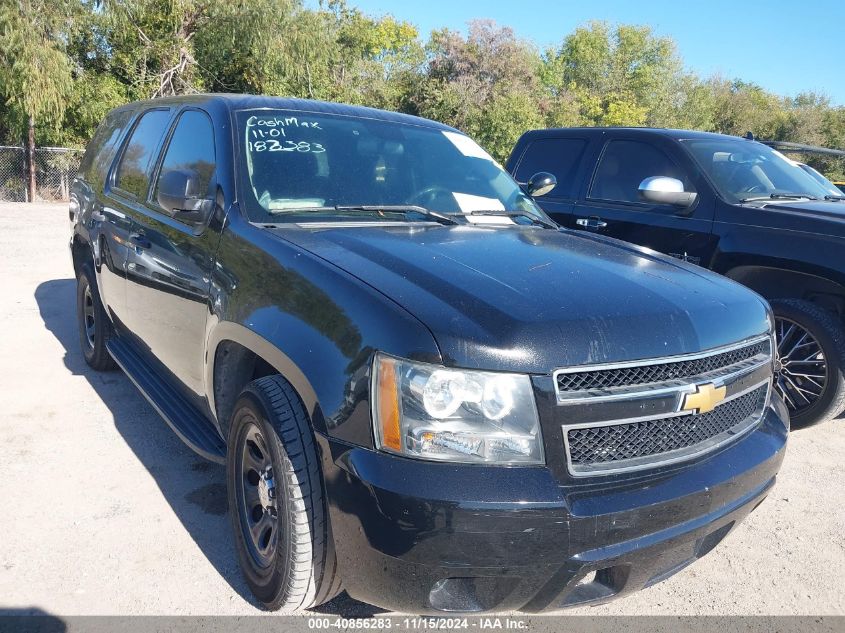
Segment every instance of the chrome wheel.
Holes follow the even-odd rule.
[[[240,524],[244,539],[253,562],[259,568],[267,568],[272,564],[275,558],[279,534],[279,513],[273,467],[268,446],[256,423],[249,422],[241,430],[240,450],[237,455],[237,471],[240,475],[240,484],[237,490]]]
[[[804,328],[794,321],[778,316],[775,321],[776,325],[777,355],[775,386],[778,392],[788,406],[791,415],[797,415],[812,407],[824,393],[829,377],[828,366],[822,349],[818,341]]]
[[[93,350],[95,343],[95,331],[96,326],[95,317],[95,308],[94,297],[89,283],[85,287],[83,299],[83,314],[85,337],[89,348]]]

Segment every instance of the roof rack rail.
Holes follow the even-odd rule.
[[[770,141],[755,139],[764,144],[780,151],[805,153],[825,155],[839,157],[845,157],[845,150],[827,148],[805,144],[782,141]]]

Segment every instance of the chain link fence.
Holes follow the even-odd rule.
[[[35,201],[65,201],[69,199],[70,186],[76,174],[84,149],[42,147],[36,149],[34,157],[36,187],[35,194]],[[26,149],[22,147],[0,146],[0,202],[28,202],[28,176],[26,156]]]

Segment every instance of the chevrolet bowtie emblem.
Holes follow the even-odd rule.
[[[701,414],[712,411],[719,403],[725,399],[726,393],[726,386],[716,387],[709,383],[698,386],[696,392],[685,395],[681,409],[683,411],[696,411]]]

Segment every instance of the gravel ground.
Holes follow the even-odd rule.
[[[69,234],[66,205],[0,204],[0,267],[3,292],[0,301],[0,380],[3,410],[0,441],[0,610],[33,608],[60,615],[101,614],[255,614],[259,612],[240,576],[230,538],[223,467],[205,462],[184,446],[120,372],[100,374],[88,369],[79,351],[74,312],[75,285],[67,245]],[[778,484],[765,503],[710,555],[663,583],[609,605],[567,612],[593,615],[664,615],[845,614],[845,419],[793,434]],[[342,595],[320,612],[351,616],[372,613],[373,609]]]

